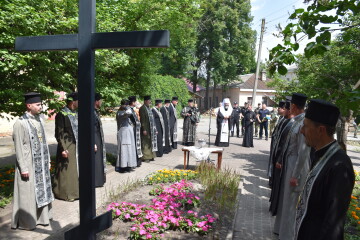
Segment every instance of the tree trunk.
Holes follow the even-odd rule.
[[[214,82],[213,90],[212,103],[212,107],[216,108],[217,106],[218,108],[218,101],[215,101],[216,97],[216,89],[217,85],[215,81]]]
[[[209,104],[212,104],[208,102],[209,98],[209,93],[210,77],[211,79],[210,75],[210,71],[207,71],[206,86],[205,98],[204,102],[205,104],[204,108],[205,110],[209,109]]]
[[[349,114],[349,116],[347,117],[341,116],[336,127],[337,140],[339,144],[344,151],[347,151],[347,136],[349,128],[350,121],[352,118],[353,113],[350,109]]]

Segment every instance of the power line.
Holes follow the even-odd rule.
[[[279,11],[284,9],[291,5],[295,4],[296,3],[301,0],[297,0],[293,2],[287,5],[286,5],[283,7],[272,12],[266,16],[264,17],[266,18],[274,14],[275,13],[279,12]]]

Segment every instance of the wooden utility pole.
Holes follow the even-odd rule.
[[[263,18],[262,21],[261,30],[259,46],[257,61],[257,64],[255,76],[255,80],[253,92],[252,99],[252,108],[255,109],[255,104],[256,96],[257,86],[259,74],[261,58],[261,54],[263,38],[263,35],[265,27],[265,18]]]

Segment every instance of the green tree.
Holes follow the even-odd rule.
[[[297,79],[292,82],[277,80],[272,84],[276,86],[279,95],[283,94],[287,91],[292,92],[303,92],[310,98],[320,98],[334,103],[340,108],[341,114],[341,123],[337,130],[339,143],[346,149],[346,140],[348,125],[353,115],[358,115],[360,111],[360,91],[354,88],[355,84],[360,80],[360,29],[356,28],[350,28],[339,35],[335,41],[331,44],[329,50],[320,55],[314,55],[310,57],[302,56],[298,56],[298,62]],[[357,24],[360,20],[359,16],[353,16],[344,20],[352,24]]]
[[[195,89],[199,81],[199,69],[204,65],[206,80],[205,84],[206,88],[205,106],[209,106],[208,100],[211,81],[214,88],[219,85],[225,85],[232,80],[238,75],[244,73],[249,72],[255,68],[255,33],[250,26],[252,19],[250,12],[251,9],[250,0],[243,1],[237,0],[236,1],[230,0],[211,0],[203,3],[201,8],[205,11],[198,25],[198,36],[196,48],[196,60],[193,64],[194,68],[192,80]]]
[[[308,37],[310,41],[304,50],[304,55],[309,58],[314,55],[323,54],[330,49],[331,38],[332,34],[335,30],[345,31],[354,28],[359,28],[360,24],[359,22],[350,22],[343,20],[350,16],[357,16],[360,11],[360,0],[305,0],[306,3],[312,3],[305,9],[301,8],[297,9],[290,15],[289,19],[293,21],[286,25],[283,29],[279,26],[281,30],[280,35],[283,39],[283,44],[279,44],[270,51],[269,58],[270,62],[269,67],[270,74],[276,71],[283,75],[287,73],[286,65],[290,65],[296,62],[296,57],[294,54],[299,48],[299,42]],[[339,28],[329,28],[330,24],[339,26]]]
[[[189,53],[183,52],[181,48],[195,46],[195,41],[192,37],[196,29],[196,22],[201,13],[196,0],[169,1],[155,0],[97,0],[97,32],[169,29],[171,36],[170,43],[172,47],[168,49],[146,49],[104,50],[96,51],[96,90],[106,96],[105,107],[110,107],[118,104],[121,97],[132,95],[138,95],[145,91],[151,84],[147,76],[155,74],[176,74],[186,71],[192,66],[184,64],[189,58]],[[11,113],[15,115],[23,113],[23,93],[29,91],[37,91],[43,94],[46,99],[45,103],[52,109],[59,109],[63,103],[57,100],[54,91],[64,91],[69,92],[76,90],[77,68],[77,52],[53,52],[21,53],[13,52],[15,37],[20,36],[52,35],[57,34],[72,34],[77,33],[78,15],[78,0],[72,0],[61,1],[55,0],[1,0],[0,9],[0,79],[0,112]],[[162,66],[162,59],[170,59],[177,67],[167,68]]]

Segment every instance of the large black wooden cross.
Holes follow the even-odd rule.
[[[96,33],[96,0],[79,0],[79,23],[78,34],[61,35],[28,37],[17,37],[15,43],[15,51],[42,51],[65,50],[78,50],[78,82],[77,84],[79,96],[79,169],[80,217],[80,225],[72,229],[65,233],[65,239],[95,239],[97,233],[109,228],[112,224],[111,211],[96,217],[94,178],[94,89],[95,64],[94,51],[96,49],[133,48],[154,48],[169,47],[169,33],[167,30],[161,31],[146,31],[124,32]]]

